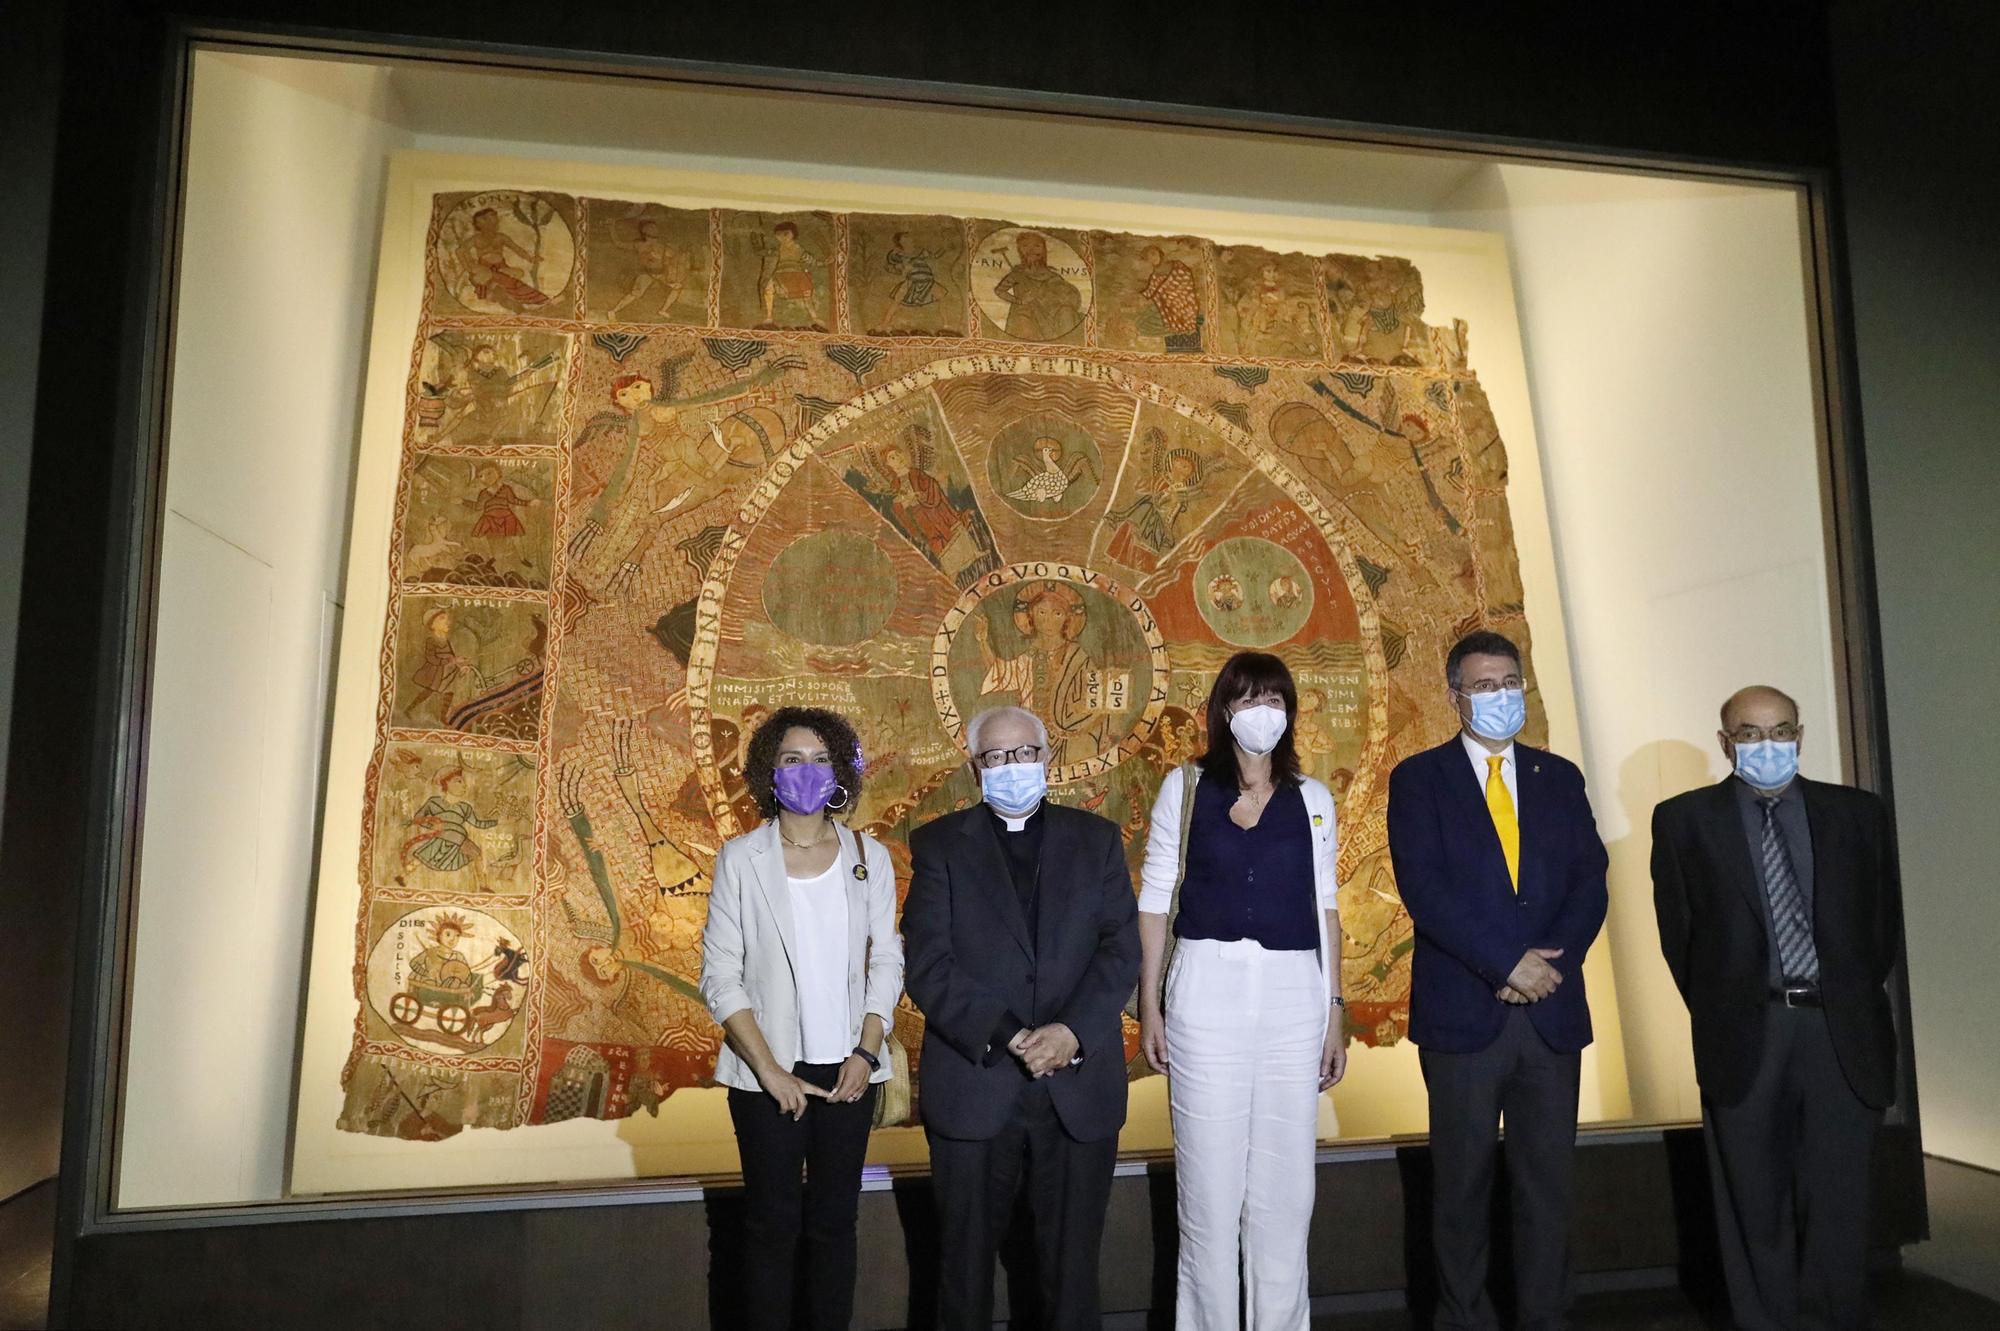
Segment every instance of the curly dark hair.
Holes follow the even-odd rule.
[[[838,787],[846,794],[838,809],[829,806],[829,814],[848,814],[856,807],[861,791],[861,746],[856,731],[842,716],[825,708],[779,707],[756,727],[746,749],[743,778],[764,819],[774,819],[781,809],[774,788],[773,773],[780,744],[785,734],[794,727],[805,727],[825,743]]]

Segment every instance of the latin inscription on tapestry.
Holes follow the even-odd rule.
[[[966,717],[1002,701],[1032,707],[1051,728],[1055,797],[1115,821],[1136,873],[1159,780],[1203,745],[1203,703],[1218,667],[1242,647],[1279,652],[1300,681],[1299,750],[1340,801],[1344,972],[1355,1036],[1386,1045],[1405,1033],[1411,932],[1385,852],[1386,775],[1396,761],[1450,733],[1437,693],[1443,654],[1456,635],[1485,624],[1527,639],[1506,496],[1506,455],[1466,353],[1466,328],[1425,323],[1421,274],[1399,257],[1281,253],[1206,241],[934,216],[704,210],[497,188],[434,199],[424,311],[411,358],[375,736],[366,801],[343,1129],[432,1141],[463,1130],[653,1112],[676,1090],[708,1084],[720,1036],[694,988],[716,847],[759,821],[742,777],[747,736],[775,706],[836,707],[864,736],[867,788],[852,821],[887,842],[906,886],[910,830],[978,798],[962,749]],[[906,1001],[896,1017],[885,1125],[921,1117],[920,1016]]]

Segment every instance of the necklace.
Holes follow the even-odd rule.
[[[779,835],[786,844],[794,848],[804,850],[811,849],[827,840],[826,834],[831,828],[830,822],[822,821],[821,834],[808,842],[801,842],[795,841],[785,834],[783,824],[779,823]]]

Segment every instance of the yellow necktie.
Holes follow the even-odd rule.
[[[1502,776],[1503,755],[1487,756],[1488,776],[1485,789],[1486,803],[1501,844],[1514,890],[1518,893],[1519,877],[1520,835],[1514,804]]]

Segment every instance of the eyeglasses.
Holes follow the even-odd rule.
[[[1040,761],[1045,753],[1041,744],[1028,744],[1010,749],[989,749],[974,755],[974,761],[980,768],[994,768],[1012,763],[1031,763]]]
[[[1761,728],[1748,725],[1740,726],[1725,733],[1734,742],[1740,744],[1751,744],[1766,740],[1784,743],[1797,741],[1801,734],[1801,727],[1793,723],[1784,723],[1774,726]]]
[[[1520,676],[1510,674],[1500,681],[1486,680],[1478,680],[1463,684],[1458,688],[1459,692],[1468,695],[1485,695],[1507,689],[1523,689],[1523,681]]]

